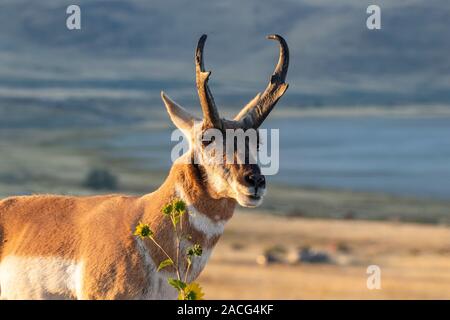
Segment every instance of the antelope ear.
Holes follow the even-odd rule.
[[[185,109],[172,100],[163,92],[161,92],[161,97],[166,107],[170,117],[175,126],[179,129],[186,133],[190,131],[193,127],[195,121],[201,120],[194,116]]]

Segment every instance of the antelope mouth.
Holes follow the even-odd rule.
[[[240,193],[237,197],[237,201],[241,206],[246,207],[253,208],[258,206],[261,205],[262,201],[263,201],[263,197],[262,195],[248,194],[244,194]]]

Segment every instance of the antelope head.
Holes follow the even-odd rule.
[[[221,118],[208,85],[208,82],[211,72],[204,69],[203,50],[207,36],[203,35],[199,40],[195,54],[196,84],[201,107],[203,112],[203,119],[199,119],[172,100],[163,91],[161,94],[171,119],[177,128],[179,128],[190,141],[190,149],[189,153],[202,174],[205,186],[211,196],[216,199],[227,198],[235,199],[239,204],[245,207],[255,207],[261,204],[266,190],[266,181],[255,158],[259,138],[257,133],[258,129],[287,89],[288,85],[285,81],[288,69],[289,59],[288,47],[284,39],[278,35],[270,35],[266,38],[278,41],[280,49],[279,60],[271,77],[268,85],[263,93],[258,93],[232,120]],[[238,134],[233,136],[227,133],[238,132],[245,138],[240,142]],[[256,133],[256,139],[251,139],[251,133]],[[234,146],[230,153],[229,145]],[[227,150],[219,154],[218,150]]]

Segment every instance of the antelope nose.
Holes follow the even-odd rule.
[[[252,185],[256,188],[264,188],[266,185],[265,176],[260,174],[250,174],[245,177],[246,182]]]

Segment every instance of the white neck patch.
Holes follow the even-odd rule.
[[[177,196],[185,202],[187,206],[188,211],[189,221],[192,227],[198,231],[203,233],[208,238],[221,235],[223,233],[225,225],[227,221],[223,220],[215,221],[195,208],[191,201],[186,195],[182,187],[176,184],[176,192]]]

